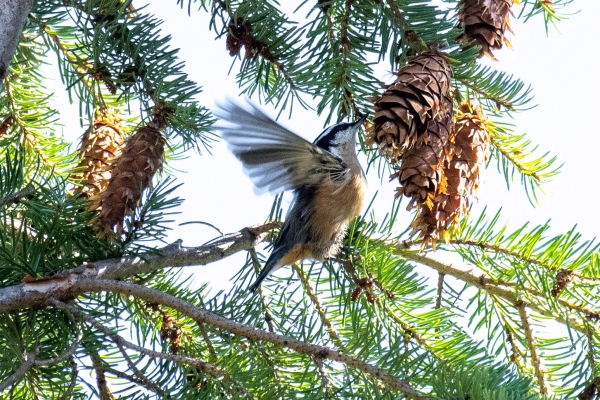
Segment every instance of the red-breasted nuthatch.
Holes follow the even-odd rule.
[[[338,253],[349,222],[361,213],[366,191],[366,177],[359,163],[355,150],[356,135],[366,116],[354,123],[340,123],[329,127],[322,132],[312,144],[278,124],[251,103],[243,107],[231,101],[219,105],[215,114],[230,124],[217,126],[231,151],[242,163],[245,171],[252,180],[258,192],[267,191],[273,194],[293,189],[295,196],[279,234],[274,243],[273,250],[258,278],[249,288],[254,292],[269,274],[282,266],[306,259],[323,260]]]

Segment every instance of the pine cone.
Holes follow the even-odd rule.
[[[398,178],[401,185],[397,190],[396,197],[404,195],[410,198],[408,209],[416,208],[418,212],[426,205],[430,210],[433,206],[433,200],[437,194],[445,192],[446,180],[444,173],[444,167],[449,161],[453,148],[450,142],[453,120],[449,114],[443,121],[433,120],[429,122],[426,133],[421,140],[412,148],[406,151],[402,157],[402,162],[390,179]]]
[[[453,222],[457,222],[461,214],[465,214],[468,210],[469,202],[469,197],[477,188],[481,168],[488,156],[488,149],[490,141],[490,137],[486,127],[486,121],[480,110],[476,108],[471,112],[468,104],[462,104],[454,126],[454,143],[453,156],[446,164],[443,171],[446,181],[445,187],[439,185],[440,189],[434,198],[432,207],[423,207],[413,223],[413,234],[419,232],[421,237],[435,245],[436,241],[444,238],[448,228]]]
[[[510,42],[504,37],[506,29],[512,33],[509,24],[509,18],[510,10],[513,0],[459,0],[459,16],[464,32],[458,39],[458,43],[463,43],[473,40],[481,47],[481,55],[486,55],[494,59],[491,49],[501,49],[504,42],[510,47]]]
[[[78,169],[82,171],[78,174],[82,188],[82,193],[89,198],[95,198],[105,191],[108,185],[115,162],[120,155],[121,149],[125,140],[125,136],[122,129],[121,122],[113,108],[108,107],[98,111],[93,126],[89,127],[82,136],[79,152],[81,159]]]
[[[452,103],[449,97],[451,71],[446,54],[434,51],[430,51],[421,54],[413,59],[399,71],[396,82],[388,87],[381,97],[375,100],[374,128],[369,134],[367,144],[378,143],[380,153],[384,154],[394,162],[398,161],[404,152],[416,144],[419,138],[426,134],[429,120],[439,120],[445,118],[448,110],[447,105]]]
[[[159,131],[149,126],[141,128],[127,140],[121,156],[113,171],[112,177],[101,201],[101,209],[99,221],[102,236],[112,236],[114,226],[117,225],[117,233],[121,234],[124,219],[133,209],[141,197],[142,191],[148,187],[155,172],[161,169],[164,157],[164,147],[166,142]]]

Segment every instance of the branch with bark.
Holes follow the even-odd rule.
[[[33,6],[35,0],[5,0],[0,3],[0,89],[2,89],[2,83],[8,71],[9,66],[20,39],[23,28],[27,19],[27,17]]]

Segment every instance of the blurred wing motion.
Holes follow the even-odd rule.
[[[218,104],[218,109],[213,113],[228,124],[220,123],[216,126],[232,152],[243,164],[244,170],[251,179],[259,193],[267,191],[273,194],[288,190],[294,190],[306,185],[312,185],[322,181],[328,176],[337,180],[343,180],[350,172],[342,160],[329,152],[307,141],[278,124],[250,102],[246,102],[245,108],[228,99],[226,103]]]

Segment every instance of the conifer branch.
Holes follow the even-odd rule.
[[[550,273],[555,273],[559,270],[557,267],[544,262],[533,256],[520,253],[520,252],[512,250],[502,246],[483,241],[475,240],[454,239],[450,239],[448,243],[456,245],[463,245],[491,251],[493,252],[510,256],[525,263],[537,265],[545,269]],[[583,275],[574,271],[570,271],[572,276],[595,285],[600,279],[600,276],[596,277]]]
[[[20,203],[22,199],[31,197],[35,192],[35,188],[30,182],[27,186],[16,193],[5,197],[0,199],[0,207],[3,207],[11,205]]]
[[[345,350],[345,347],[338,333],[330,320],[327,318],[324,307],[321,303],[312,286],[308,280],[307,274],[304,273],[297,263],[293,263],[291,267],[295,270],[299,277],[304,290],[313,304],[314,307],[318,314],[322,324],[330,337],[332,341],[339,350]]]
[[[56,46],[57,48],[63,55],[69,63],[79,78],[79,80],[83,82],[85,87],[89,93],[94,94],[93,88],[93,84],[90,78],[93,69],[91,65],[88,63],[80,61],[70,52],[57,34],[53,33],[50,27],[34,18],[41,28]]]
[[[262,308],[264,311],[264,318],[268,328],[269,332],[273,332],[275,331],[272,320],[273,320],[268,307],[267,303],[263,294],[262,285],[259,285],[258,290]],[[256,249],[253,247],[249,252],[251,260],[256,276],[260,274],[261,270],[261,266],[256,253]]]
[[[384,309],[393,321],[399,325],[407,337],[415,340],[436,358],[441,359],[439,356],[432,352],[430,348],[427,345],[427,341],[405,322],[395,314],[388,304],[383,303],[380,298],[375,298],[380,308]],[[357,287],[360,287],[361,278],[359,278],[351,261],[337,258],[333,258],[333,260],[339,263],[350,276]],[[375,283],[382,293],[388,292],[379,282],[371,277],[370,279]]]
[[[81,318],[96,329],[109,337],[111,341],[120,347],[126,347],[145,355],[153,358],[157,358],[181,364],[193,366],[201,370],[216,379],[222,379],[233,386],[235,386],[239,389],[249,398],[254,398],[243,385],[232,378],[226,371],[211,363],[195,358],[168,353],[164,353],[145,348],[128,341],[77,308],[53,298],[49,298],[47,303],[62,309],[68,310]],[[100,365],[101,369],[104,371],[103,367]]]
[[[20,117],[21,114],[16,103],[11,82],[15,77],[6,77],[4,80],[4,85],[12,119],[23,135],[24,140],[27,145],[35,151],[42,161],[43,161],[51,167],[53,166],[41,149],[37,146],[34,133],[31,131]]]
[[[104,370],[106,373],[114,375],[115,377],[130,381],[130,382],[138,384],[146,389],[164,397],[166,393],[162,389],[145,377],[142,379],[136,375],[130,375],[123,372],[115,369],[111,367],[105,367]]]
[[[520,315],[522,326],[524,330],[527,344],[531,355],[532,362],[540,391],[544,395],[549,395],[549,389],[543,368],[541,359],[538,348],[536,344],[536,340],[532,330],[527,311],[525,306],[522,302],[515,305]]]
[[[478,271],[472,268],[468,269],[457,267],[451,264],[442,262],[421,254],[416,253],[413,251],[405,250],[400,247],[392,248],[392,253],[403,257],[429,267],[437,271],[454,277],[468,283],[485,291],[492,295],[500,297],[508,301],[513,305],[520,304],[523,300],[515,294],[514,283],[495,280],[482,271]],[[573,317],[566,318],[561,315],[556,315],[547,309],[541,306],[545,298],[543,293],[530,288],[523,288],[519,287],[519,293],[527,294],[527,306],[543,315],[551,318],[581,332],[585,332],[585,328],[583,323],[580,319]],[[576,305],[561,299],[557,299],[559,303],[578,313],[587,317],[592,317],[600,315],[597,311],[588,309],[585,307]]]
[[[399,391],[408,399],[429,399],[412,388],[408,382],[399,379],[391,375],[385,370],[351,356],[324,346],[304,342],[288,336],[268,332],[245,324],[230,320],[207,310],[195,306],[176,297],[154,289],[127,282],[101,279],[88,279],[84,278],[74,282],[68,289],[70,296],[88,292],[104,292],[109,291],[134,296],[145,301],[161,304],[171,308],[193,319],[198,323],[206,323],[217,328],[245,337],[253,341],[261,341],[288,348],[305,355],[315,357],[326,358],[337,361],[359,370],[382,382],[391,388]],[[112,340],[118,340],[126,346],[143,354],[183,363],[197,362],[199,367],[216,374],[222,372],[219,368],[209,363],[177,355],[155,352],[125,341],[90,317],[84,319],[98,329],[110,336]],[[84,315],[73,307],[54,299],[46,299],[47,304],[69,308],[75,315]]]
[[[323,389],[324,394],[325,392],[325,398],[330,400],[331,396],[331,387],[329,379],[323,362],[321,358],[315,357],[311,357],[316,366],[322,383]]]
[[[203,338],[207,346],[209,353],[209,361],[212,363],[216,363],[217,359],[217,357],[215,349],[210,338],[206,329],[205,324],[201,323],[197,324],[199,328]]]
[[[439,271],[438,276],[437,290],[435,308],[437,309],[441,308],[442,299],[443,293],[444,280],[445,274],[444,274],[440,272]]]
[[[99,393],[100,400],[114,400],[114,397],[108,385],[105,373],[105,369],[101,359],[98,353],[93,352],[89,355],[92,359],[92,364],[95,372],[96,378],[96,382]],[[75,314],[79,313],[77,309],[64,303],[56,303],[61,306],[64,304],[63,310],[67,307],[71,307],[74,308],[70,311]]]
[[[227,47],[231,56],[236,56],[243,45],[246,53],[245,58],[250,59],[260,57],[269,63],[273,66],[272,70],[279,72],[293,93],[297,95],[298,86],[289,73],[284,63],[272,52],[267,43],[256,38],[252,31],[253,29],[252,25],[249,21],[245,21],[245,17],[240,15],[236,15],[237,9],[235,12],[229,7],[228,3],[222,0],[216,0],[215,3],[219,5],[218,10],[226,14],[227,18],[229,23],[226,29],[228,33]],[[244,32],[237,32],[241,36],[236,38],[236,32],[232,32],[232,22],[240,20],[237,25],[243,25],[242,29]]]
[[[516,342],[513,331],[509,324],[505,322],[504,327],[504,331],[507,337],[512,353],[509,357],[510,361],[516,365],[519,370],[521,370],[521,364],[519,360],[521,355]]]
[[[25,353],[23,357],[23,362],[19,368],[15,372],[0,383],[0,394],[9,387],[14,384],[20,381],[29,371],[34,365],[40,350],[38,347],[34,352],[29,353]]]
[[[143,386],[148,388],[154,392],[159,394],[162,390],[147,378],[137,367],[129,355],[121,342],[115,342],[128,367],[133,373],[132,379],[134,379],[138,382]],[[109,372],[109,368],[104,368],[105,372]]]
[[[69,358],[71,368],[70,383],[67,389],[57,400],[70,400],[74,389],[77,382],[78,375],[78,371],[77,364],[72,356]]]

